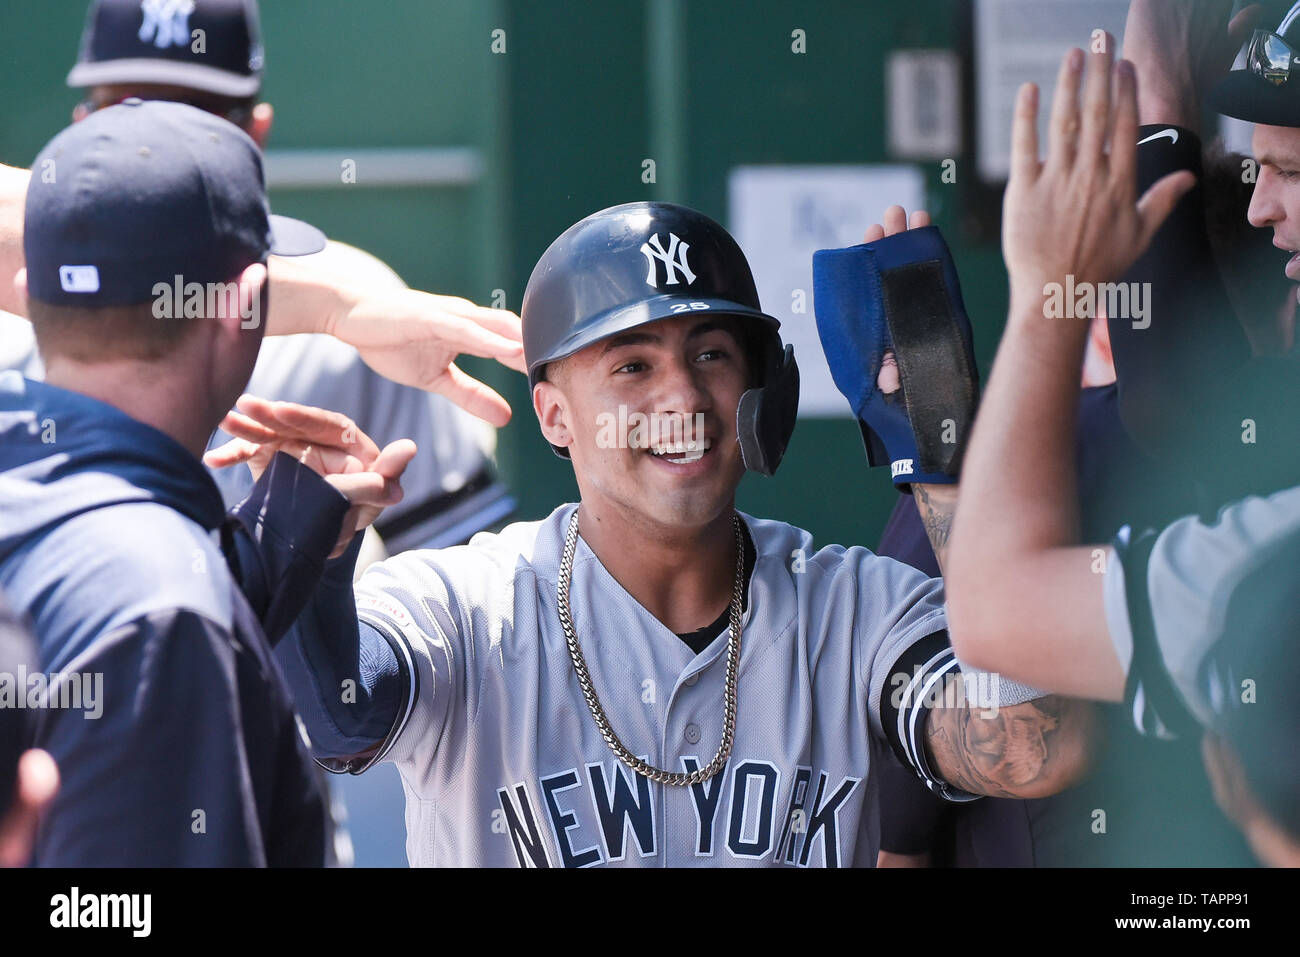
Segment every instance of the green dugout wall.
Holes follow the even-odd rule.
[[[966,0],[914,0],[910,3],[683,0],[494,0],[394,0],[365,4],[340,0],[262,0],[267,60],[266,97],[276,108],[269,163],[273,206],[385,258],[413,286],[518,308],[531,265],[554,237],[580,217],[609,204],[652,198],[686,203],[728,223],[727,176],[735,165],[892,163],[885,146],[885,57],[893,48],[950,47],[965,55],[971,17]],[[895,496],[886,473],[866,470],[857,428],[849,419],[802,419],[779,477],[746,476],[739,495],[742,509],[805,526],[819,543],[874,544]],[[0,7],[1,86],[5,106],[0,122],[0,161],[24,166],[68,118],[78,94],[62,84],[76,51],[85,5],[78,0]],[[957,183],[943,183],[939,162],[923,163],[928,203],[959,261],[982,368],[987,369],[1005,311],[1005,278],[996,244],[996,204],[972,200],[970,135],[956,158]],[[536,429],[523,378],[468,359],[463,364],[508,395],[516,420],[499,433],[499,459],[528,519],[577,494],[569,465],[553,456]],[[792,53],[792,30],[804,30],[806,53]],[[656,182],[643,182],[643,160],[655,159]]]

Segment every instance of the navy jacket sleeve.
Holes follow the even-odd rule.
[[[379,759],[400,723],[414,679],[403,655],[399,655],[384,635],[358,620],[352,584],[353,571],[362,539],[358,534],[344,555],[330,563],[306,606],[275,651],[311,740],[314,756],[328,771],[360,773]]]
[[[236,576],[269,641],[276,645],[276,655],[306,726],[316,759],[331,771],[363,770],[393,731],[413,678],[386,638],[357,619],[351,579],[363,536],[358,534],[343,557],[327,562],[348,506],[348,500],[311,469],[282,453],[276,455],[247,498],[232,511],[226,529],[225,549]]]
[[[257,775],[270,765],[259,754],[249,755],[248,747],[281,749],[296,731],[292,719],[246,726],[256,712],[241,707],[241,668],[237,644],[225,628],[191,611],[175,609],[148,614],[101,638],[94,653],[78,670],[91,679],[80,708],[44,708],[38,716],[38,743],[52,754],[60,770],[61,787],[40,828],[35,864],[56,867],[119,866],[262,866],[270,863],[262,835],[269,831],[260,815],[256,796],[266,785]]]
[[[266,637],[273,645],[280,639],[307,602],[323,570],[349,506],[348,499],[315,472],[284,453],[277,453],[247,498],[232,510],[223,532],[223,547],[241,588],[262,625]]]

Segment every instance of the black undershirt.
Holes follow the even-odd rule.
[[[714,622],[702,628],[686,633],[679,633],[678,637],[696,654],[701,653],[729,625],[730,603]],[[749,583],[756,559],[755,549],[747,528],[742,520],[745,556],[744,560],[742,606],[742,611],[747,608]]]

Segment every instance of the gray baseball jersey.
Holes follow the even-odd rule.
[[[744,517],[757,552],[743,624],[734,746],[724,770],[703,784],[682,788],[655,784],[618,762],[598,731],[576,680],[557,613],[557,580],[565,533],[576,505],[563,505],[542,522],[511,524],[498,535],[478,534],[467,547],[404,553],[370,568],[356,585],[357,616],[407,656],[412,679],[406,707],[379,753],[401,772],[407,799],[408,857],[413,865],[512,866],[650,865],[835,866],[875,864],[872,768],[887,745],[881,699],[899,686],[891,674],[909,649],[946,629],[941,582],[860,547],[814,547],[810,534],[784,523]],[[721,738],[727,632],[697,655],[628,594],[580,539],[574,561],[571,594],[572,616],[595,687],[613,728],[630,750],[661,769],[690,771],[710,762]]]
[[[1300,535],[1300,486],[1262,497],[1251,497],[1223,507],[1212,524],[1192,515],[1175,521],[1161,531],[1135,535],[1125,529],[1110,556],[1103,587],[1107,627],[1120,664],[1130,677],[1126,697],[1138,730],[1163,738],[1193,731],[1186,720],[1179,729],[1175,723],[1184,709],[1200,726],[1211,726],[1232,690],[1225,687],[1207,655],[1234,627],[1228,616],[1231,596],[1244,579],[1271,559],[1275,549]],[[1148,660],[1142,662],[1134,651],[1149,648]]]

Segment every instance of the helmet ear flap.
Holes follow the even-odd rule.
[[[749,389],[742,394],[737,411],[737,432],[743,460],[747,469],[772,477],[781,462],[793,432],[798,411],[799,373],[792,346],[786,345],[775,362],[765,372],[763,386]]]

